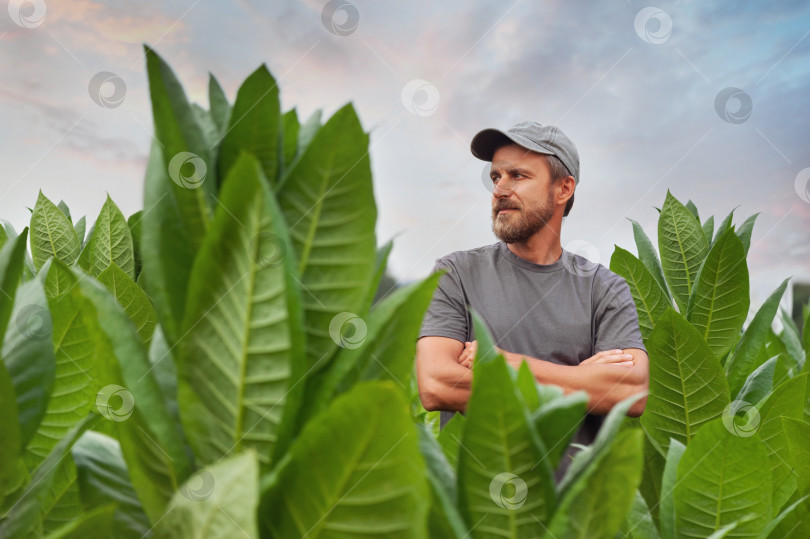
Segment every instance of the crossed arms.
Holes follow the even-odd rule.
[[[516,370],[525,359],[538,383],[558,385],[567,393],[583,389],[589,394],[588,411],[594,414],[606,414],[615,404],[632,395],[648,391],[649,371],[648,356],[644,350],[636,348],[602,351],[574,366],[562,365],[498,349]],[[426,336],[417,340],[416,359],[417,380],[421,402],[426,410],[465,411],[472,384],[472,360],[475,355],[477,341],[468,344],[448,337]],[[642,396],[628,411],[629,416],[638,417],[643,413],[647,396]]]

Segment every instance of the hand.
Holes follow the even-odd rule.
[[[458,359],[458,363],[463,366],[471,369],[477,352],[477,340],[470,342],[465,342],[465,347]]]
[[[613,349],[600,352],[581,362],[579,365],[608,364],[627,367],[631,367],[634,366],[634,359],[632,355],[633,354],[625,353],[620,349]]]

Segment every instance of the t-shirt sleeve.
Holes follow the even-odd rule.
[[[601,279],[599,273],[594,284],[594,328],[595,332],[594,345],[594,353],[611,349],[638,348],[647,351],[640,333],[637,310],[628,285],[623,277],[607,270]]]
[[[442,269],[448,271],[441,276],[433,297],[423,320],[419,335],[419,338],[426,336],[441,336],[456,339],[463,343],[467,340],[468,330],[468,317],[466,305],[466,299],[458,273],[452,262],[444,258],[440,258],[435,263],[432,273]]]

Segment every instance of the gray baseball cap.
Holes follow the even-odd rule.
[[[532,121],[525,121],[517,124],[505,131],[493,128],[484,129],[474,136],[471,143],[472,154],[479,159],[486,161],[491,161],[495,150],[500,146],[506,143],[513,142],[529,150],[544,154],[556,156],[565,166],[578,185],[579,179],[579,158],[577,149],[573,143],[557,126],[545,125]]]

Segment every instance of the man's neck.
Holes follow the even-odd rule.
[[[540,265],[548,265],[557,262],[560,258],[562,251],[560,240],[559,231],[553,230],[548,224],[524,242],[507,243],[509,250],[519,257]]]

